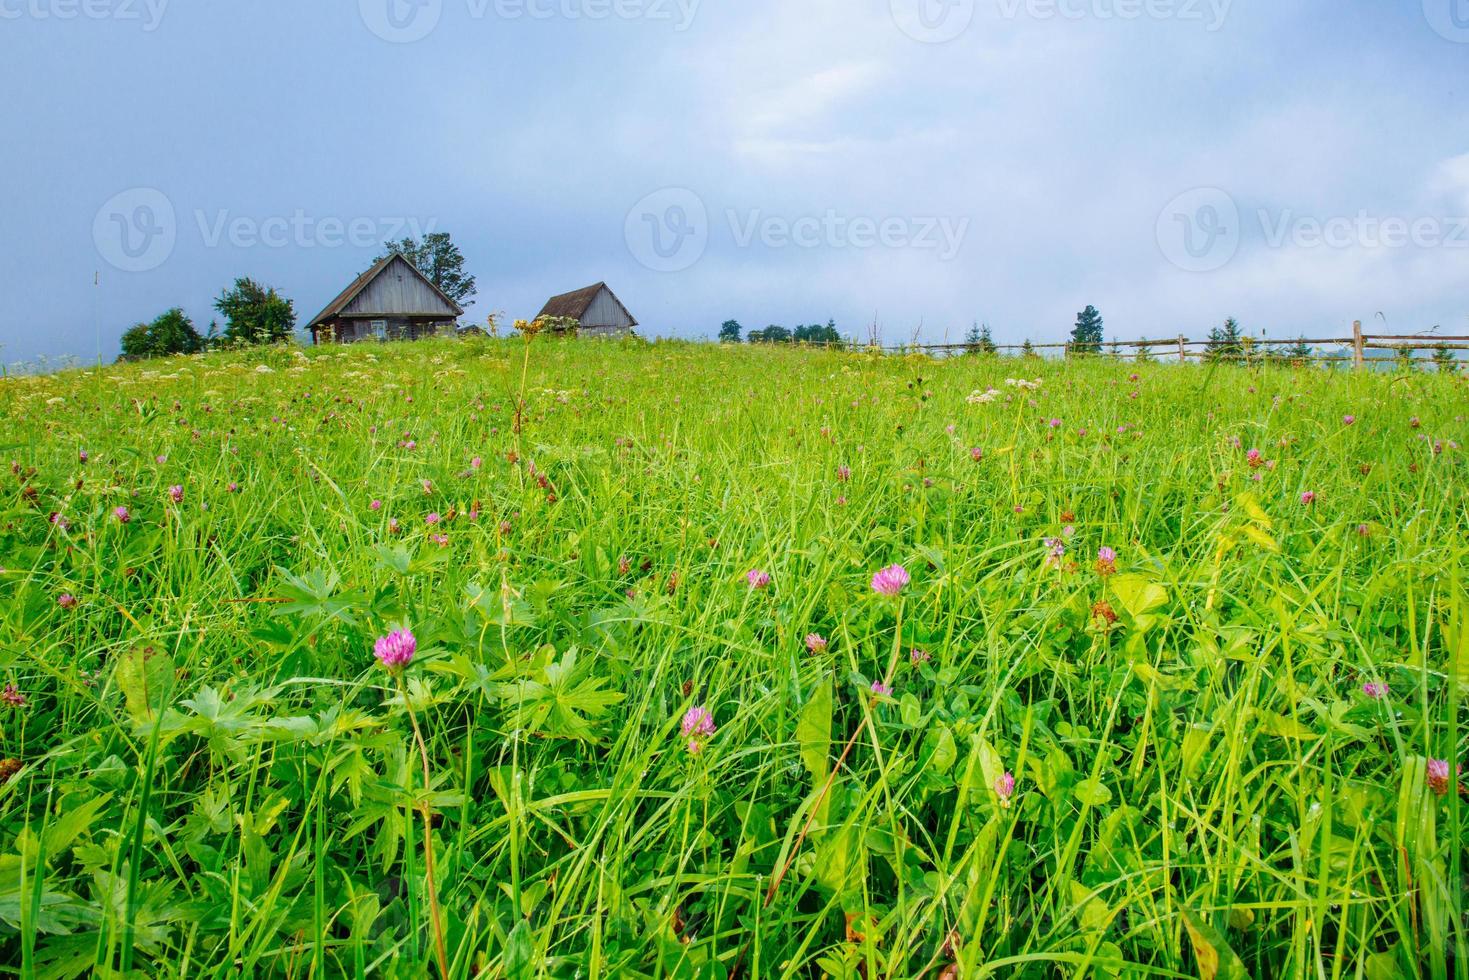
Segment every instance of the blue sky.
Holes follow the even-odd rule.
[[[480,286],[466,319],[533,315],[547,295],[606,279],[652,335],[711,336],[731,316],[748,327],[826,321],[864,339],[875,318],[886,341],[958,339],[973,320],[988,321],[1001,341],[1061,339],[1086,303],[1102,309],[1109,337],[1202,335],[1228,314],[1273,337],[1338,334],[1381,311],[1395,331],[1469,332],[1469,0],[1279,2],[1260,0],[255,0],[0,0],[0,69],[6,82],[0,155],[0,361],[66,356],[113,357],[123,329],[178,304],[207,327],[214,297],[237,276],[251,275],[293,298],[303,324],[373,258],[377,239],[418,229],[451,231]]]

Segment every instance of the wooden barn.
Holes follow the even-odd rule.
[[[608,337],[624,335],[639,324],[622,303],[603,281],[587,287],[553,297],[547,301],[539,316],[562,317],[577,321],[579,335]]]
[[[314,343],[349,343],[363,340],[412,339],[433,334],[446,327],[453,327],[463,310],[403,256],[395,253],[384,258],[358,277],[308,325]]]

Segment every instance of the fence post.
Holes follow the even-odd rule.
[[[1183,335],[1179,335],[1178,340],[1178,348],[1180,360],[1180,363],[1187,363],[1186,343],[1186,339]]]
[[[1361,370],[1364,366],[1365,359],[1364,344],[1364,339],[1361,320],[1353,323],[1353,370]]]

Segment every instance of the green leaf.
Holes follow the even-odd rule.
[[[1001,779],[1006,771],[1002,757],[990,742],[986,739],[975,736],[975,748],[979,753],[979,762],[985,785],[993,791],[997,781]]]
[[[1368,980],[1404,980],[1410,975],[1402,970],[1400,957],[1397,951],[1401,944],[1397,944],[1390,951],[1370,953],[1366,959],[1365,973]]]
[[[534,949],[529,923],[523,919],[516,924],[507,940],[504,961],[505,975],[512,980],[520,980],[531,977],[534,971]]]
[[[1261,708],[1254,708],[1253,713],[1254,720],[1261,731],[1274,736],[1302,739],[1314,739],[1320,737],[1319,733],[1295,720]]]
[[[1089,806],[1101,806],[1107,804],[1112,798],[1112,794],[1109,788],[1098,778],[1090,778],[1077,783],[1074,789],[1075,796],[1082,803]]]
[[[905,692],[900,699],[899,704],[901,722],[911,727],[917,726],[921,721],[923,716],[921,704],[916,696],[910,692]]]
[[[129,714],[136,722],[148,722],[153,720],[166,704],[175,680],[175,671],[172,657],[165,652],[149,645],[133,646],[118,658],[114,673],[114,682],[124,695]]]
[[[537,617],[531,606],[507,585],[491,589],[477,583],[471,583],[464,588],[469,605],[488,625],[496,627],[528,627],[537,625]],[[618,607],[615,615],[619,617],[625,615],[625,607]]]
[[[1145,661],[1140,661],[1133,664],[1134,673],[1143,681],[1154,685],[1163,690],[1188,690],[1193,688],[1193,682],[1187,678],[1161,672]]]
[[[1043,753],[1033,753],[1028,758],[1032,777],[1036,785],[1047,798],[1056,801],[1067,798],[1076,783],[1076,774],[1071,760],[1059,747],[1052,745]]]
[[[1097,931],[1106,928],[1112,915],[1106,904],[1093,894],[1093,888],[1073,878],[1070,882],[1071,901],[1078,910],[1077,919],[1085,931]]]
[[[802,761],[815,784],[820,784],[829,776],[830,764],[831,726],[833,703],[833,687],[829,675],[817,688],[810,699],[803,707],[797,720],[796,735]]]
[[[1200,765],[1204,759],[1212,738],[1212,733],[1209,729],[1191,725],[1184,733],[1182,740],[1182,758],[1185,775],[1191,778],[1197,777]]]
[[[340,577],[335,571],[316,570],[297,576],[283,568],[277,567],[276,572],[285,581],[278,588],[287,602],[277,605],[271,615],[278,617],[293,615],[337,620],[348,625],[357,625],[357,619],[353,611],[354,607],[367,605],[369,598],[363,591],[339,591]]]
[[[624,694],[601,689],[607,682],[606,678],[589,676],[591,672],[586,666],[579,667],[575,648],[567,651],[560,661],[551,661],[540,670],[542,680],[524,680],[506,687],[503,698],[510,711],[513,725],[546,736],[571,738],[588,742],[599,742],[596,724],[606,717],[610,708],[624,699]]]
[[[70,797],[64,804],[58,817],[47,824],[43,836],[46,855],[56,856],[69,847],[80,833],[88,827],[111,799],[112,794],[108,793],[88,800],[78,805],[73,806]]]
[[[940,725],[936,732],[930,732],[929,740],[933,745],[932,753],[929,758],[929,767],[938,773],[947,773],[953,766],[957,760],[957,750],[952,732],[947,725]]]
[[[1252,521],[1260,527],[1267,530],[1273,526],[1270,518],[1260,505],[1254,494],[1250,493],[1241,493],[1236,498],[1236,502],[1248,517]]]
[[[378,559],[377,564],[380,569],[393,572],[402,575],[408,574],[412,561],[412,554],[406,545],[377,544],[373,549]]]
[[[1167,591],[1162,585],[1139,574],[1124,574],[1113,577],[1110,581],[1112,589],[1126,610],[1136,619],[1166,604],[1168,600]]]
[[[1199,967],[1201,980],[1251,980],[1243,963],[1230,947],[1218,930],[1187,907],[1182,912]]]
[[[814,874],[819,885],[838,896],[842,896],[860,880],[865,862],[860,833],[852,825],[847,824],[819,844],[814,855]]]
[[[1268,551],[1276,552],[1280,550],[1278,542],[1266,531],[1253,525],[1245,524],[1239,530],[1247,537]]]
[[[1456,575],[1452,577],[1450,584],[1447,613],[1442,621],[1442,637],[1451,676],[1455,676],[1461,689],[1469,692],[1469,619],[1461,585]]]

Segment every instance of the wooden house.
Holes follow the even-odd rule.
[[[314,343],[347,343],[371,339],[412,339],[433,334],[447,327],[452,328],[464,310],[433,284],[427,277],[402,255],[395,253],[382,259],[357,278],[308,325]]]
[[[553,297],[548,300],[538,316],[566,318],[578,322],[578,335],[609,337],[628,333],[639,324],[622,303],[603,281],[587,287]]]

